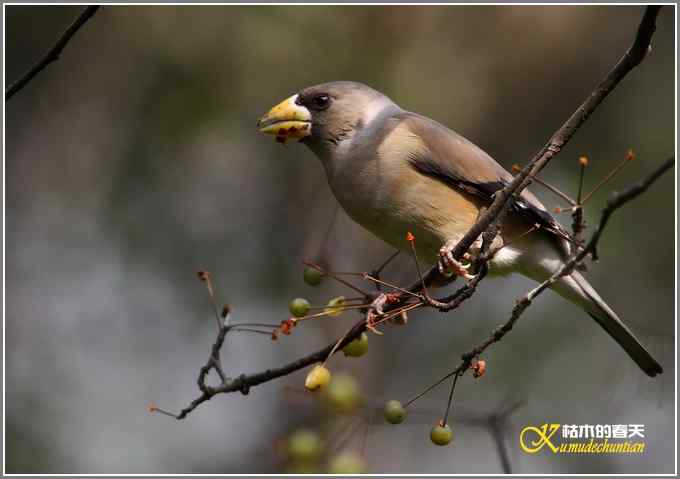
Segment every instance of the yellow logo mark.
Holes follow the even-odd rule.
[[[520,433],[520,445],[523,450],[528,453],[535,453],[541,450],[546,444],[554,453],[558,453],[558,448],[549,439],[560,429],[560,424],[549,424],[545,423],[541,427],[529,426],[525,427]],[[525,440],[526,433],[532,433],[537,436],[534,440],[530,441],[528,446]]]

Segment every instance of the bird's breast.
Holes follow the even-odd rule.
[[[383,240],[401,250],[410,250],[410,245],[406,239],[407,232],[411,232],[416,238],[415,242],[419,258],[431,263],[437,260],[439,248],[447,241],[461,238],[475,221],[479,210],[478,205],[464,195],[441,183],[418,173],[405,161],[391,161],[379,156],[368,158],[358,158],[351,168],[342,167],[330,181],[330,186],[342,207],[352,219]]]

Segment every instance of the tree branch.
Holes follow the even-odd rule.
[[[658,168],[645,178],[620,193],[613,192],[603,212],[597,229],[585,247],[577,254],[573,256],[556,272],[549,278],[517,300],[510,317],[505,323],[493,330],[490,336],[478,346],[462,354],[461,361],[457,367],[428,387],[413,399],[406,403],[409,404],[435,388],[448,379],[456,375],[462,374],[470,368],[473,359],[481,355],[488,347],[502,339],[514,326],[523,313],[532,303],[535,298],[561,277],[568,274],[596,248],[603,231],[613,213],[631,200],[642,194],[659,178],[674,165],[675,158],[668,158]]]
[[[642,194],[659,178],[674,165],[675,159],[671,157],[666,160],[654,171],[649,175],[620,193],[613,192],[604,209],[598,226],[588,243],[578,253],[574,255],[556,272],[549,278],[533,289],[519,300],[513,311],[513,315],[518,317],[531,303],[533,299],[563,276],[570,274],[576,266],[580,263],[590,254],[597,260],[597,247],[601,236],[612,214],[626,203]]]
[[[39,73],[51,63],[59,59],[61,53],[72,38],[83,25],[96,13],[100,6],[87,6],[77,19],[68,27],[50,50],[45,55],[42,59],[31,68],[19,79],[9,86],[6,92],[6,102],[15,94],[22,89]]]
[[[647,6],[640,24],[633,44],[613,68],[560,128],[553,135],[543,148],[536,153],[532,159],[515,177],[508,185],[497,193],[492,204],[455,247],[452,253],[456,259],[461,259],[463,255],[477,238],[486,230],[491,223],[503,217],[509,208],[513,196],[517,196],[532,182],[531,177],[535,176],[555,157],[602,102],[616,87],[625,76],[644,59],[650,47],[652,36],[656,28],[655,21],[662,6]]]
[[[496,193],[494,201],[456,246],[453,251],[454,257],[460,260],[476,239],[483,234],[483,252],[481,262],[485,263],[489,246],[496,235],[500,224],[512,201],[532,180],[562,149],[607,96],[631,70],[643,60],[649,48],[660,6],[647,6],[632,46],[569,118],[552,136],[545,146],[535,154],[506,187]],[[181,420],[201,403],[218,393],[241,392],[246,395],[251,387],[282,377],[313,364],[325,361],[336,345],[336,341],[324,348],[278,368],[268,369],[263,372],[226,379],[219,387],[202,390],[203,394],[177,415],[171,415]],[[481,345],[462,355],[462,361],[456,369],[426,390],[430,390],[455,374],[462,374],[470,367],[472,360],[492,344],[498,341],[509,332],[521,314],[535,296],[549,286],[544,282],[528,294],[529,298],[520,300],[513,310],[511,317],[505,324],[493,331],[492,335]],[[605,224],[613,211],[641,193],[673,164],[672,158],[647,179],[613,199],[603,213],[603,219],[598,230],[586,247],[568,261],[560,271],[572,268],[590,252],[594,251]],[[437,267],[433,267],[407,289],[409,294],[400,291],[393,294],[397,298],[386,305],[385,312],[393,311],[399,308],[416,293],[434,282],[443,283],[452,282],[440,274]],[[451,296],[439,302],[432,300],[427,304],[443,310],[454,309],[474,293],[477,282],[463,286]],[[344,337],[336,351],[366,330],[366,318],[361,318]]]

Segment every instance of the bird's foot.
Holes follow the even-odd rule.
[[[382,292],[371,304],[368,310],[366,322],[366,328],[374,333],[379,334],[383,334],[375,327],[379,320],[384,314],[383,308],[388,301],[388,295]]]
[[[475,278],[475,275],[470,274],[467,270],[471,267],[471,263],[465,264],[455,259],[452,254],[453,246],[448,243],[440,248],[439,255],[440,257],[438,263],[439,272],[442,274],[446,274],[447,270],[469,281]],[[466,253],[465,258],[469,260],[471,259],[470,255]]]

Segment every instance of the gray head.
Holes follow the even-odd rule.
[[[371,126],[372,120],[387,112],[392,112],[400,110],[390,99],[381,93],[361,83],[346,81],[336,81],[306,88],[285,100],[270,110],[258,123],[261,132],[275,135],[277,141],[284,142],[288,139],[297,139],[306,144],[320,156],[332,155],[339,145],[354,138],[363,131]]]

